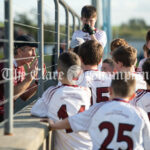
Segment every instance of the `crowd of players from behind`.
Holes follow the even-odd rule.
[[[60,55],[58,62],[58,78],[60,82],[57,86],[51,86],[44,92],[42,96],[33,106],[31,112],[32,115],[40,117],[47,117],[50,119],[43,119],[42,121],[48,122],[51,130],[55,130],[55,140],[54,149],[59,150],[88,150],[95,149],[106,150],[111,149],[116,150],[120,149],[121,150],[150,150],[150,124],[148,116],[150,117],[150,58],[147,58],[142,61],[142,68],[136,68],[137,58],[137,50],[131,46],[123,39],[117,39],[112,41],[111,46],[111,58],[102,61],[103,57],[104,47],[106,43],[105,31],[100,31],[94,28],[96,17],[95,8],[92,6],[85,6],[81,13],[83,25],[83,30],[76,31],[73,35],[71,45],[72,49],[68,52],[65,52]],[[147,54],[149,54],[150,44],[150,30],[147,34],[146,41]],[[136,70],[144,71],[140,75]],[[78,68],[82,68],[83,72],[81,74],[81,69]]]

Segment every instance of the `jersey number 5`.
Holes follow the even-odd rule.
[[[57,114],[59,118],[60,119],[64,119],[68,117],[68,114],[66,109],[66,105],[64,105],[66,104],[62,105],[57,113]],[[77,112],[79,113],[84,111],[85,110],[85,106],[83,105],[79,108],[81,109]],[[73,131],[71,129],[67,129],[66,132],[66,133],[70,133]]]
[[[107,101],[109,100],[109,97],[101,95],[104,93],[109,93],[109,88],[107,87],[100,87],[96,89],[96,94],[97,96],[96,103]]]
[[[125,124],[120,123],[119,126],[118,131],[117,142],[121,142],[125,141],[127,143],[128,147],[127,149],[130,150],[128,149],[132,150],[133,148],[133,142],[132,138],[128,136],[123,134],[125,130],[126,131],[127,131],[131,132],[134,126],[135,125]],[[108,130],[108,134],[101,146],[100,149],[101,150],[108,149],[107,147],[111,142],[113,138],[115,133],[115,129],[113,124],[109,122],[102,122],[99,126],[100,131],[104,130],[102,129],[106,129]],[[117,149],[120,150],[121,150],[121,148]]]

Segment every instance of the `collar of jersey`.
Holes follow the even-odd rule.
[[[143,91],[150,92],[150,88],[149,90],[147,89]]]
[[[139,89],[135,92],[142,92],[143,91],[150,92],[150,89]]]
[[[84,72],[91,71],[98,71],[98,69],[91,69],[87,70],[84,70]]]
[[[115,98],[111,100],[114,101],[116,101],[128,103],[132,100],[126,100],[119,98]]]
[[[74,87],[80,87],[77,85],[75,85],[63,84],[63,86],[67,86]]]

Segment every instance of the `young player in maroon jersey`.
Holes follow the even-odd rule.
[[[31,112],[31,114],[39,117],[48,117],[53,118],[54,121],[56,121],[64,119],[75,114],[83,111],[88,109],[90,107],[90,103],[91,93],[89,89],[90,88],[80,87],[74,84],[74,79],[78,78],[80,71],[81,70],[77,68],[81,66],[81,60],[80,62],[79,56],[72,52],[65,52],[60,55],[58,62],[58,73],[59,79],[62,84],[61,85],[53,86],[49,88],[43,93],[42,98],[39,99],[33,106]],[[55,137],[55,144],[54,149],[57,150],[75,150],[79,149],[85,150],[89,149],[90,150],[92,149],[92,142],[89,135],[86,133],[72,133],[72,130],[68,129],[66,130],[57,131]]]
[[[97,18],[96,8],[94,6],[90,5],[87,5],[83,7],[81,13],[81,20],[83,24],[83,28],[82,30],[78,30],[73,33],[72,40],[76,39],[77,38],[81,38],[85,40],[85,41],[90,40],[95,40],[100,43],[103,47],[104,48],[106,44],[107,40],[107,37],[105,32],[101,30],[96,29],[95,26],[95,25]]]
[[[98,66],[102,59],[103,53],[103,48],[101,45],[101,44],[94,40],[89,40],[81,45],[79,49],[78,55],[80,56],[82,62],[82,66],[84,70],[84,77],[81,83],[80,84],[81,86],[85,86],[90,88],[92,92],[92,104],[98,103],[104,101],[108,101],[109,99],[109,89],[111,82],[111,74],[104,72],[98,70]]]

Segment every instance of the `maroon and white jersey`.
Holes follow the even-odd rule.
[[[89,87],[91,89],[92,93],[92,97],[91,104],[100,103],[98,102],[108,101],[109,99],[109,88],[111,85],[112,78],[114,77],[115,73],[113,74],[96,70],[86,70],[88,71],[84,71],[84,73],[80,78],[79,80],[81,81],[82,80],[79,85],[82,86]],[[139,89],[146,89],[146,82],[144,80],[142,75],[140,74],[134,73],[130,73],[135,77],[136,81],[136,92]]]
[[[104,48],[107,42],[107,37],[105,32],[101,30],[96,29],[96,33],[94,34],[96,38],[103,47]],[[72,38],[72,39],[76,39],[78,37],[84,39],[85,41],[90,40],[91,40],[91,38],[89,34],[90,33],[83,32],[82,30],[78,30],[74,32]]]
[[[80,84],[80,86],[90,87],[89,88],[91,89],[92,93],[92,97],[91,104],[100,103],[98,102],[108,101],[109,99],[109,88],[111,84],[112,76],[111,74],[104,72],[103,72],[96,70],[88,70],[84,72],[82,81]]]
[[[91,90],[90,92],[89,88],[74,86],[64,85],[59,86],[51,87],[46,90],[42,96],[42,98],[37,101],[33,106],[31,112],[31,114],[39,117],[48,117],[54,120],[54,121],[58,121],[66,118],[88,109],[90,106]],[[56,131],[55,140],[55,148],[53,149],[60,150],[91,150],[92,148],[92,142],[90,137],[89,134],[81,132],[79,133],[73,133],[71,129],[67,130],[60,130]]]
[[[137,94],[136,97],[131,101],[131,105],[132,104],[135,106],[137,106],[141,108],[147,112],[149,118],[150,120],[150,90],[139,90],[138,92],[137,90]]]
[[[99,103],[94,105],[88,110],[84,112],[68,118],[70,124],[73,131],[77,132],[81,131],[89,133],[92,139],[93,145],[93,150],[109,150],[128,150],[149,150],[150,148],[150,124],[147,115],[143,110],[138,107],[138,108],[135,107],[123,100],[119,99],[113,99],[112,101],[104,102]]]

